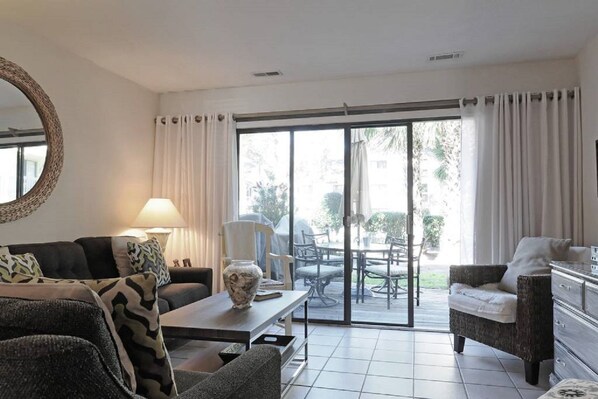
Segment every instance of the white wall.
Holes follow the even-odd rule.
[[[72,240],[85,235],[104,235],[117,234],[127,229],[151,193],[154,124],[153,119],[158,110],[158,95],[100,68],[94,64],[53,45],[48,41],[4,21],[0,25],[0,55],[24,68],[44,89],[54,104],[63,127],[64,143],[64,167],[56,188],[45,204],[26,218],[0,225],[0,245],[24,242],[38,242],[58,240]]]
[[[598,138],[598,36],[587,44],[578,57],[579,72],[581,85],[583,148],[584,196],[584,238],[586,245],[598,245],[598,197],[596,155],[595,142]]]
[[[361,105],[456,98],[495,94],[501,92],[544,90],[558,88],[570,88],[579,84],[576,62],[572,59],[541,62],[523,63],[471,68],[449,69],[434,71],[404,73],[392,75],[310,82],[194,91],[161,94],[160,99],[160,115],[206,112],[226,112],[245,113],[333,107],[340,107],[344,101],[349,105]]]

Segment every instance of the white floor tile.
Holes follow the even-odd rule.
[[[466,396],[464,385],[459,383],[442,382],[422,380],[414,380],[414,396],[418,398],[431,399],[464,399]]]
[[[335,346],[314,345],[310,343],[309,342],[308,349],[308,356],[315,355],[313,356],[318,356],[327,357],[331,356],[335,349]]]
[[[500,361],[504,368],[507,372],[520,373],[524,373],[524,364],[522,360],[520,359],[500,359]]]
[[[502,371],[474,370],[475,369],[463,369],[461,370],[463,381],[467,384],[475,384],[493,386],[497,386],[514,387],[513,383],[506,372]]]
[[[307,386],[311,386],[315,383],[314,382],[318,377],[320,373],[320,371],[318,370],[304,369],[294,382],[293,384],[296,385]]]
[[[414,359],[415,364],[436,366],[453,367],[458,367],[457,361],[454,355],[431,354],[425,353],[415,353]]]
[[[487,370],[504,371],[503,366],[497,357],[480,357],[464,355],[460,354],[455,356],[460,368],[465,369],[474,369]]]
[[[440,344],[451,344],[451,341],[449,337],[449,334],[443,333],[418,332],[417,332],[414,332],[414,338],[415,342],[437,343]]]
[[[406,396],[386,395],[377,394],[369,393],[361,393],[361,395],[358,399],[384,399],[403,398],[407,398]]]
[[[391,377],[409,378],[413,378],[413,365],[406,363],[396,363],[386,362],[372,361],[367,372],[368,375],[373,375]]]
[[[300,386],[292,386],[290,390],[285,397],[285,399],[305,399],[305,398],[308,393],[310,389],[310,387]]]
[[[362,386],[366,375],[322,371],[314,383],[314,387],[343,390],[354,391],[361,391]]]
[[[364,338],[360,337],[344,336],[338,346],[343,347],[367,348],[371,348],[371,349],[375,348],[378,341],[376,338]]]
[[[469,399],[520,399],[520,395],[517,389],[508,387],[482,386],[484,385],[473,385],[467,384],[466,387]]]
[[[415,353],[429,353],[449,355],[453,354],[454,352],[451,344],[433,344],[429,343],[415,342]]]
[[[544,391],[537,390],[523,389],[519,389],[520,396],[524,399],[536,399],[538,398],[546,392]]]
[[[342,338],[342,337],[338,336],[322,335],[317,335],[311,334],[308,340],[310,344],[320,345],[327,346],[332,346],[336,347],[340,342]]]
[[[312,388],[306,398],[307,399],[359,399],[360,393],[358,392],[345,391],[341,390],[337,390],[318,388]]]
[[[435,366],[419,365],[414,365],[414,379],[429,380],[451,382],[462,382],[461,375],[458,368],[448,367]]]
[[[367,360],[362,360],[339,358],[330,358],[323,369],[326,371],[344,372],[348,373],[365,374],[367,373],[370,362]]]
[[[496,354],[493,349],[487,346],[481,345],[473,345],[471,346],[466,346],[463,351],[461,355],[468,356],[491,357],[496,357]]]
[[[328,357],[322,357],[309,354],[308,361],[306,367],[308,369],[321,370],[329,359]]]
[[[333,352],[332,357],[342,358],[346,358],[362,360],[371,360],[372,356],[374,352],[374,349],[366,348],[355,348],[343,347],[339,347]]]
[[[352,337],[369,338],[376,339],[379,337],[381,330],[377,329],[359,328],[351,328],[346,332],[345,337]]]
[[[393,362],[402,363],[413,363],[414,354],[412,352],[408,352],[396,351],[390,350],[376,349],[373,355],[372,360],[379,361]]]
[[[319,326],[315,326],[313,330],[310,334],[311,335],[318,335],[339,336],[343,337],[349,328],[345,327],[331,326],[323,326],[317,325]]]
[[[379,335],[380,340],[381,339],[388,339],[400,341],[413,341],[414,337],[414,332],[410,331],[394,330],[382,330]]]
[[[372,393],[388,395],[393,395],[411,397],[413,394],[413,380],[411,379],[394,378],[377,376],[367,376],[363,387],[362,391],[368,393]]]
[[[413,351],[414,347],[413,342],[409,341],[401,341],[382,339],[378,339],[377,346],[376,344],[376,349],[381,349],[401,351],[408,352]]]

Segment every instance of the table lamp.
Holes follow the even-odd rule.
[[[148,239],[156,238],[160,244],[161,248],[165,250],[171,232],[170,228],[175,228],[186,227],[186,222],[176,208],[170,199],[164,198],[150,198],[133,223],[132,227],[143,228],[149,228],[145,231]]]

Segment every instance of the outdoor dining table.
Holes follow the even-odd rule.
[[[373,258],[378,259],[386,259],[390,250],[390,244],[372,243],[359,243],[361,244],[351,243],[351,249],[352,255],[357,261],[357,273],[356,296],[356,303],[359,303],[359,295],[361,280],[364,276],[364,271],[366,267],[367,263],[368,254],[377,254],[381,255]],[[328,243],[318,243],[317,247],[322,250],[333,252],[344,252],[344,242],[330,242]],[[362,303],[364,302],[364,294],[363,283],[361,295]]]

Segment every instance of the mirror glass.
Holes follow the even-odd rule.
[[[36,110],[30,101],[18,88],[4,80],[0,80],[0,203],[5,203],[13,201],[23,196],[35,186],[43,170],[47,153],[46,137],[41,120]]]

